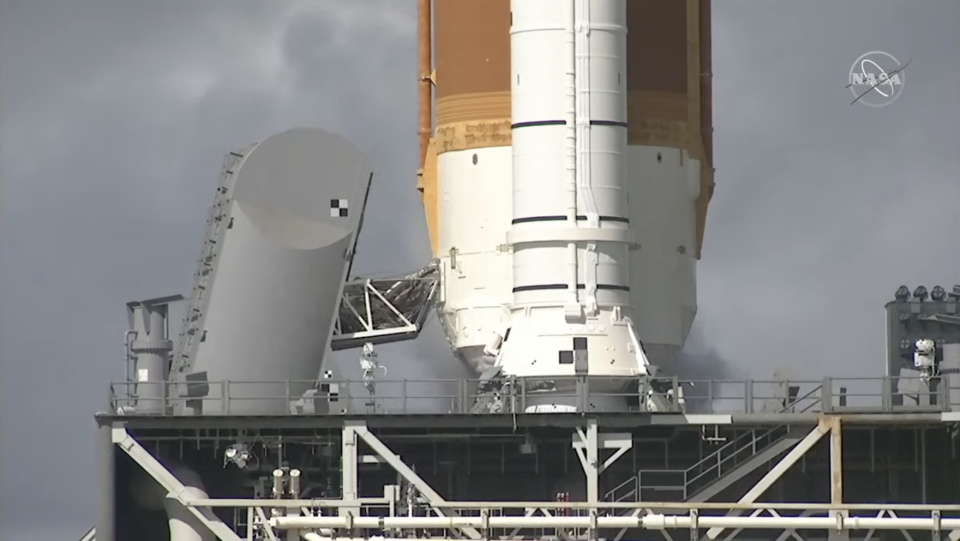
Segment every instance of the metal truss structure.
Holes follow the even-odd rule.
[[[667,540],[732,539],[752,534],[779,541],[827,538],[832,540],[871,539],[898,531],[909,541],[920,532],[938,540],[960,541],[960,505],[949,503],[852,503],[843,497],[858,490],[845,487],[845,472],[855,465],[844,461],[844,427],[895,427],[922,421],[932,428],[954,426],[957,415],[943,412],[938,422],[912,414],[817,414],[813,425],[798,417],[765,446],[741,437],[728,439],[705,459],[729,467],[713,473],[710,495],[675,501],[641,500],[642,489],[629,496],[600,491],[599,477],[646,439],[637,435],[638,425],[700,429],[706,436],[733,425],[729,415],[666,415],[659,424],[655,413],[633,418],[555,414],[514,415],[514,427],[547,426],[568,430],[568,444],[578,457],[585,481],[585,496],[582,501],[463,501],[446,499],[377,434],[395,425],[428,426],[430,420],[381,416],[368,419],[357,416],[327,416],[299,419],[300,426],[326,427],[339,442],[339,498],[302,499],[296,490],[274,492],[272,498],[193,498],[189,489],[136,434],[150,434],[143,427],[162,421],[154,428],[168,430],[185,419],[125,419],[121,416],[99,417],[103,444],[102,496],[96,540],[116,541],[115,453],[125,455],[160,485],[164,492],[220,540],[360,540],[377,536],[389,539],[609,539],[616,541],[655,536]],[[824,502],[776,503],[760,501],[789,470],[797,468],[821,440],[826,440],[829,495]],[[394,470],[398,483],[384,485],[382,496],[361,495],[362,465],[374,464]],[[223,439],[221,432],[250,423],[249,419],[191,421],[191,430]],[[295,417],[260,421],[281,431],[294,428]],[[708,497],[729,492],[739,482],[744,489],[736,499],[705,502]],[[466,425],[491,416],[463,415],[444,426]],[[770,433],[769,425],[747,426],[749,434]],[[754,423],[769,423],[769,417],[757,413]],[[230,512],[245,519],[229,521]],[[745,455],[739,461],[728,458],[739,453]],[[930,477],[924,464],[923,479]],[[749,486],[742,484],[753,473]],[[85,539],[94,539],[92,530]]]
[[[431,264],[416,272],[399,278],[371,279],[356,278],[345,284],[331,345],[333,351],[360,347],[365,343],[379,344],[416,338],[423,327],[431,311],[432,301],[438,285],[438,272],[435,264]]]

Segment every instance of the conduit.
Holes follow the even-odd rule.
[[[577,151],[577,129],[576,120],[577,104],[576,87],[577,81],[576,66],[576,23],[575,0],[564,0],[563,8],[564,18],[564,57],[565,119],[565,173],[566,203],[566,219],[568,227],[577,227],[577,182],[578,174]],[[568,242],[567,247],[567,269],[568,311],[573,310],[579,311],[579,305],[577,288],[578,280],[577,247],[576,242]]]
[[[432,56],[432,38],[431,34],[432,28],[431,0],[418,0],[418,58],[419,80],[418,86],[419,102],[419,157],[418,166],[422,172],[425,167],[426,156],[430,138],[432,134],[432,83],[431,78]]]
[[[593,517],[534,517],[373,517],[277,517],[270,520],[271,526],[281,529],[349,528],[370,529],[449,529],[469,527],[476,528],[618,528],[669,529],[710,528],[775,529],[866,530],[960,530],[960,518],[936,518],[864,517],[749,517],[703,516],[698,517],[652,514],[643,517],[611,516]]]

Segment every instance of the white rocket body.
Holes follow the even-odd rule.
[[[684,344],[696,313],[696,203],[700,186],[700,163],[682,149],[627,143],[627,55],[626,0],[513,0],[511,7],[511,97],[514,128],[509,145],[440,152],[438,159],[439,217],[438,253],[442,268],[441,319],[453,350],[478,373],[498,361],[511,374],[569,373],[573,367],[559,364],[559,352],[572,350],[572,336],[588,338],[590,374],[644,373],[646,361],[667,369]],[[508,327],[510,351],[501,347]],[[521,335],[540,336],[529,343]],[[524,325],[532,330],[516,334]],[[575,282],[576,300],[569,285]]]
[[[513,217],[507,243],[512,246],[513,295],[507,332],[502,342],[498,363],[506,375],[535,378],[580,375],[631,377],[649,373],[651,369],[630,321],[631,303],[629,266],[631,243],[625,151],[627,144],[626,88],[626,9],[625,0],[514,0],[511,5],[513,21],[511,33],[513,144]]]

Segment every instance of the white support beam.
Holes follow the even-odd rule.
[[[349,428],[366,443],[373,451],[383,459],[401,475],[408,482],[412,484],[427,500],[429,504],[447,503],[442,497],[383,443],[376,436],[370,433],[364,422],[349,423]],[[452,521],[460,516],[451,509],[434,507],[435,512]],[[481,534],[473,527],[466,526],[458,528],[471,539],[477,540],[482,539]],[[348,430],[345,426],[344,433]]]
[[[776,540],[777,541],[786,541],[790,538],[792,538],[796,541],[805,541],[793,528],[789,528],[784,530]],[[799,517],[807,517],[811,515],[813,511],[807,510],[800,513]]]
[[[356,500],[358,495],[358,456],[356,427],[366,428],[363,423],[346,422],[342,430],[341,453],[341,497],[345,500]],[[360,514],[360,506],[354,507],[340,507],[339,516],[345,516],[349,514],[356,516]]]
[[[598,449],[610,450],[614,450],[614,453],[607,457],[599,467],[598,473],[602,473],[632,448],[633,441],[630,433],[598,433],[597,438],[597,443]],[[582,456],[584,450],[588,447],[585,433],[581,429],[573,437],[572,447]],[[585,456],[580,459],[584,460]]]
[[[263,529],[269,541],[279,541],[273,532],[270,526],[269,520],[263,508],[261,507],[256,507],[255,510],[256,515],[258,516],[263,526]]]
[[[816,427],[810,433],[785,455],[781,461],[775,466],[749,491],[737,502],[740,504],[753,503],[781,477],[786,471],[809,451],[824,435],[830,431],[830,426],[823,417]],[[716,539],[723,531],[724,527],[713,527],[707,533],[707,538]],[[741,515],[739,511],[731,511],[727,516],[732,517]]]
[[[628,530],[630,528],[622,528],[616,535],[612,541],[621,541],[621,540]],[[634,509],[628,516],[632,518],[636,518],[640,516],[644,511],[643,509]]]
[[[599,475],[632,448],[632,436],[628,433],[603,434],[599,433],[596,419],[588,419],[586,430],[578,427],[573,437],[572,446],[576,452],[586,476],[587,502],[594,504],[599,503]],[[601,463],[600,458],[600,449],[614,449],[615,451]]]
[[[197,507],[190,505],[190,498],[187,494],[188,488],[181,482],[123,428],[113,427],[112,432],[113,442],[125,452],[147,473],[161,485],[169,494],[173,498],[181,504],[218,538],[222,541],[242,541],[240,537],[229,527],[218,518],[209,507]]]
[[[830,450],[829,454],[830,466],[831,505],[841,506],[843,502],[843,481],[842,438],[841,419],[837,415],[827,419],[830,430]],[[828,535],[829,541],[849,541],[849,531],[831,530]],[[829,516],[835,518],[839,515],[843,518],[847,518],[849,513],[842,511],[830,511]]]
[[[576,446],[576,440],[574,445],[586,477],[587,502],[595,506],[599,501],[599,460],[598,427],[596,419],[588,419],[586,431],[578,427],[575,438],[579,437],[581,446]]]
[[[890,510],[881,510],[876,516],[877,518],[890,517],[894,518],[898,518],[898,516],[894,511]],[[914,541],[914,539],[910,533],[906,530],[900,530],[901,533],[907,541]],[[874,529],[869,529],[862,541],[870,541],[875,531]],[[951,536],[952,534],[955,532],[951,532]],[[955,530],[955,531],[960,531],[960,530]]]
[[[89,530],[85,533],[83,537],[81,537],[79,541],[96,541],[96,528],[94,527]]]

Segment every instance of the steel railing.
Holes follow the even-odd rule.
[[[205,415],[229,415],[260,408],[286,414],[296,413],[292,405],[303,400],[317,400],[330,404],[330,413],[386,414],[449,413],[478,413],[475,405],[481,396],[489,400],[491,395],[477,393],[479,380],[382,380],[375,381],[375,394],[369,393],[363,380],[285,381],[235,381],[119,382],[110,384],[110,405],[113,412],[126,411],[164,415],[180,415],[189,406]],[[643,386],[644,392],[664,398],[665,407],[661,412],[741,414],[761,413],[806,414],[817,412],[939,412],[960,409],[960,388],[944,384],[934,391],[897,391],[918,378],[824,378],[820,380],[707,380],[649,379]],[[598,398],[622,398],[633,411],[644,412],[646,402],[637,399],[639,392],[611,392],[611,378],[594,377],[588,378],[550,378],[558,390],[550,395],[580,406],[590,412],[592,403],[603,403]],[[500,406],[483,412],[512,414],[525,412],[531,405],[544,402],[535,381],[519,379],[495,397]],[[304,391],[315,390],[312,397],[304,399]],[[681,388],[684,399],[676,400]]]

